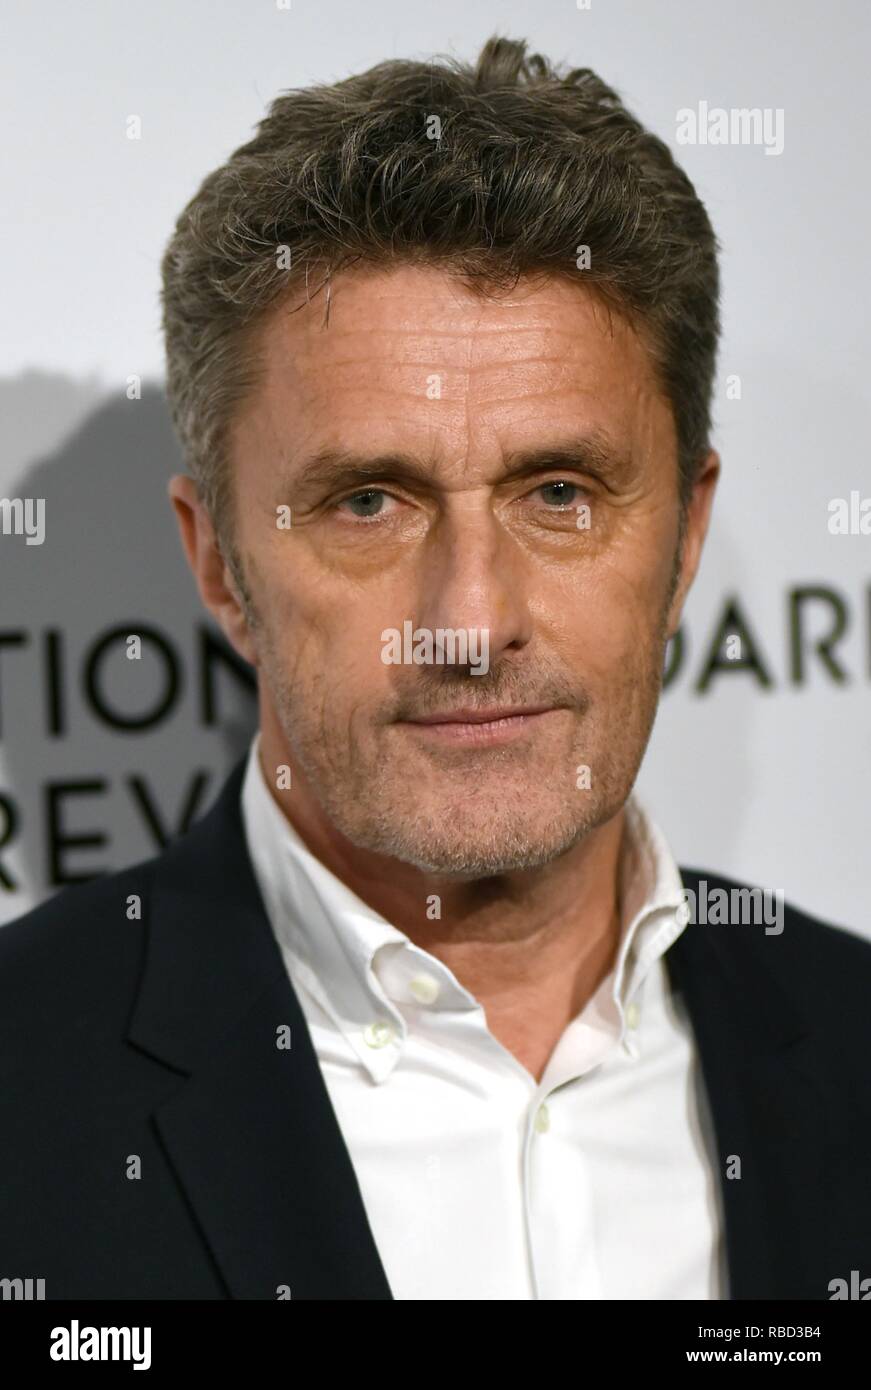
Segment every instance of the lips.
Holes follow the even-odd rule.
[[[409,736],[433,748],[450,748],[467,751],[484,750],[527,740],[532,732],[548,722],[549,717],[559,713],[560,707],[545,705],[484,707],[466,707],[399,721],[398,726],[406,731]]]
[[[499,721],[540,714],[554,708],[547,705],[532,705],[534,706],[493,707],[486,709],[464,708],[410,719],[404,722],[425,725],[450,724],[477,724],[494,723]]]

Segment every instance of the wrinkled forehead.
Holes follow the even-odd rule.
[[[428,266],[344,270],[310,298],[296,293],[269,315],[260,329],[257,347],[262,360],[263,381],[245,408],[245,431],[286,458],[318,448],[376,445],[381,451],[400,446],[429,453],[443,448],[448,459],[533,445],[537,437],[597,433],[622,454],[674,449],[673,413],[657,381],[649,348],[631,322],[582,282],[555,276],[522,280],[511,291],[480,293],[447,271]]]
[[[509,291],[464,283],[456,274],[433,266],[407,265],[388,269],[377,267],[344,270],[307,298],[302,289],[289,295],[266,317],[259,336],[272,368],[279,370],[293,363],[300,372],[319,369],[324,363],[337,366],[361,363],[419,366],[442,364],[452,369],[483,370],[504,365],[506,360],[556,362],[564,358],[621,358],[626,366],[631,358],[639,371],[653,368],[637,324],[605,301],[595,287],[584,283],[581,271],[574,280],[565,275],[524,277]]]

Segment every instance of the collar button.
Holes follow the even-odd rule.
[[[372,1048],[380,1048],[391,1042],[394,1037],[394,1029],[389,1023],[382,1021],[376,1021],[366,1026],[363,1034],[366,1044]]]
[[[408,987],[414,998],[422,1004],[431,1004],[438,998],[440,991],[439,983],[432,975],[425,973],[419,973],[410,980]]]

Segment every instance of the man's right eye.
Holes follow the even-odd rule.
[[[388,495],[381,490],[373,489],[365,489],[344,499],[338,504],[339,508],[350,508],[353,515],[362,519],[373,518],[382,513],[384,501]]]

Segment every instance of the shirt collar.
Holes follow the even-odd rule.
[[[374,911],[312,853],[276,803],[266,783],[259,756],[260,734],[256,733],[250,747],[241,798],[247,845],[275,936],[289,966],[345,1036],[366,1068],[382,1077],[391,1056],[395,1059],[404,1036],[404,1020],[382,994],[372,970],[373,959],[383,946],[409,944],[409,938]],[[366,1039],[367,1031],[380,1020],[392,1023],[394,1042],[376,1053]]]
[[[621,934],[613,973],[605,982],[610,1006],[616,1016],[620,1042],[631,1056],[638,1056],[641,1040],[637,997],[651,971],[685,928],[685,922],[677,910],[683,902],[683,887],[680,872],[666,840],[638,793],[633,791],[625,805],[625,833],[621,849],[620,880]]]
[[[477,1002],[446,967],[368,905],[311,853],[272,797],[259,763],[260,732],[251,742],[242,793],[242,812],[249,852],[279,946],[294,971],[332,1019],[372,1077],[382,1081],[398,1060],[407,1031],[404,1015],[394,1002],[417,976],[442,982],[441,1001],[451,1008],[478,1008]],[[615,965],[583,1012],[594,1026],[616,1033],[630,1055],[637,1055],[640,1043],[635,998],[651,969],[684,929],[679,913],[682,885],[679,871],[665,839],[635,792],[626,801],[626,817],[619,872],[621,932]],[[381,1029],[378,1046],[372,1043],[372,1028]],[[391,981],[391,1000],[382,985]]]

